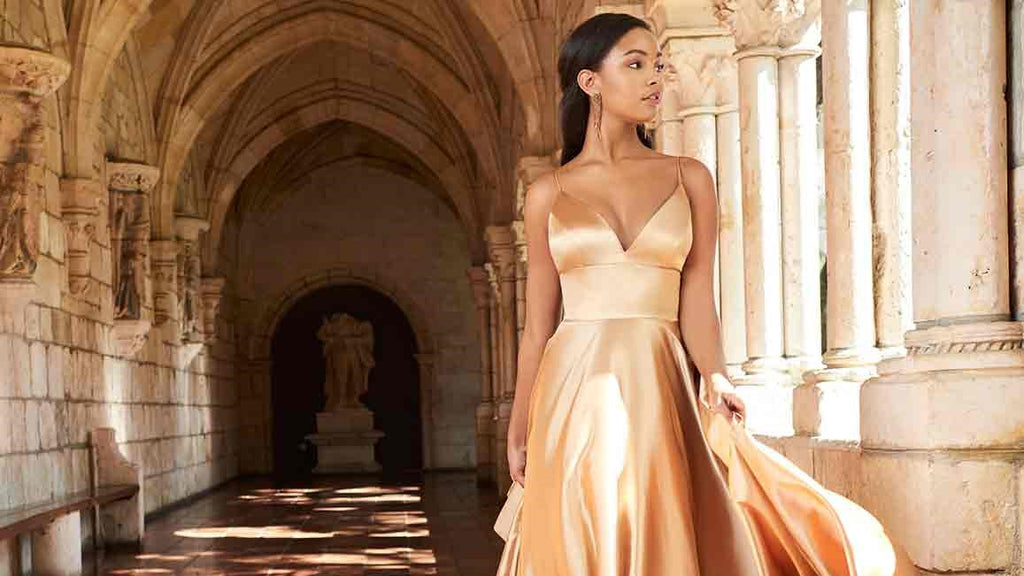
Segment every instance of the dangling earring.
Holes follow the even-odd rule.
[[[595,114],[595,119],[594,123],[598,138],[601,139],[601,127],[602,105],[601,95],[599,93],[594,95],[593,100],[593,106]]]

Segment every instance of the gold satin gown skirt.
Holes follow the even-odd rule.
[[[585,203],[561,191],[554,203],[548,223],[550,249],[560,275],[565,317],[544,349],[529,405],[526,481],[522,509],[514,522],[497,572],[498,576],[902,576],[916,573],[876,520],[854,503],[826,490],[784,458],[753,439],[741,425],[708,410],[697,389],[680,335],[678,315],[680,276],[691,241],[689,204],[681,182],[629,247],[624,249],[605,220]]]

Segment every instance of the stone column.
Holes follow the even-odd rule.
[[[873,237],[872,233],[870,99],[870,18],[867,0],[824,0],[822,7],[823,83],[825,110],[825,144],[827,276],[827,351],[824,357],[826,368],[809,375],[798,404],[796,427],[802,433],[836,439],[855,440],[859,437],[858,403],[861,382],[874,375],[880,355],[875,345]]]
[[[1012,292],[1014,319],[1024,321],[1024,79],[1019,72],[1010,74],[1009,80],[1010,110],[1010,192],[1012,212],[1012,258],[1013,288]],[[1011,41],[1009,45],[1010,70],[1017,71],[1024,70],[1024,50],[1021,43],[1024,42],[1024,0],[1012,0],[1009,4],[1010,9],[1009,28]]]
[[[666,83],[656,140],[661,151],[668,154],[695,157],[705,164],[716,181],[719,201],[719,232],[715,287],[716,299],[721,319],[723,345],[730,377],[742,376],[741,364],[746,360],[742,222],[739,121],[737,102],[737,69],[732,54],[736,48],[729,31],[710,15],[703,15],[694,22],[692,13],[684,20],[680,15],[658,10],[652,15],[660,33],[660,43],[671,64],[671,72]]]
[[[480,401],[476,410],[476,430],[477,476],[478,483],[489,484],[495,480],[494,469],[496,455],[493,453],[495,408],[491,388],[491,341],[490,312],[491,308],[490,287],[487,271],[481,266],[474,266],[467,270],[472,289],[477,312],[480,341],[480,385]]]
[[[51,54],[23,47],[3,46],[0,50],[0,114],[5,119],[0,135],[0,183],[0,272],[0,314],[15,317],[22,321],[25,306],[38,295],[35,275],[40,255],[41,225],[46,194],[46,171],[45,160],[46,131],[43,115],[43,101],[64,83],[70,71],[70,63]]]
[[[150,241],[151,248],[152,284],[154,311],[154,325],[173,328],[172,340],[177,340],[178,299],[177,270],[178,244],[176,240],[159,239]]]
[[[497,269],[491,262],[484,263],[484,269],[487,274],[489,289],[489,304],[491,388],[492,416],[489,433],[492,442],[491,451],[493,456],[494,468],[493,478],[500,478],[503,473],[507,474],[507,465],[505,449],[507,445],[506,438],[499,437],[498,430],[498,406],[501,396],[502,371],[501,350],[501,335],[500,284]]]
[[[816,60],[819,54],[819,28],[813,25],[798,45],[784,48],[779,58],[781,174],[783,302],[785,355],[792,375],[799,381],[805,371],[821,367],[821,335],[819,229],[818,207],[820,198],[817,135],[817,83]]]
[[[127,357],[133,356],[143,347],[152,324],[153,315],[150,279],[150,248],[151,220],[150,195],[159,177],[159,169],[145,164],[108,162],[106,169],[111,231],[112,305],[114,319],[113,340],[116,354]]]
[[[781,260],[779,140],[777,47],[740,45],[736,54],[739,71],[739,96],[743,211],[747,362],[742,367],[747,375],[736,382],[741,385],[779,384],[785,382],[785,364],[783,360],[783,330]]]
[[[905,0],[888,0],[871,4],[871,98],[872,172],[875,243],[875,320],[877,345],[883,358],[905,355],[904,333],[913,328],[912,296],[910,130],[910,51],[909,2]]]
[[[434,464],[433,454],[434,450],[434,432],[435,424],[433,418],[433,392],[435,388],[436,378],[435,356],[431,353],[416,353],[415,357],[419,367],[420,389],[420,412],[422,431],[423,469],[431,469]]]
[[[507,459],[503,457],[506,452],[508,430],[515,390],[517,351],[515,324],[515,258],[512,232],[510,226],[489,226],[486,231],[486,238],[491,259],[500,284],[500,342],[502,370],[501,395],[498,404],[498,426],[496,431],[501,465],[504,469],[504,475],[497,478],[499,492],[505,492],[511,481],[507,468]]]
[[[756,0],[714,0],[714,11],[717,18],[733,32],[737,50],[734,56],[739,66],[739,96],[742,181],[747,353],[749,359],[742,366],[747,375],[735,379],[743,395],[760,409],[751,412],[747,423],[757,432],[784,435],[792,433],[792,397],[790,383],[784,345],[782,211],[780,157],[780,98],[779,59],[784,53],[782,46],[798,46],[818,20],[816,2],[789,2],[765,4]]]
[[[861,427],[867,483],[863,500],[906,547],[916,565],[927,573],[962,574],[1012,573],[1019,569],[1019,542],[1022,519],[1020,493],[1024,448],[1024,358],[1021,323],[1011,320],[1007,185],[1007,116],[1003,92],[1007,76],[1006,41],[1006,3],[995,0],[962,3],[945,0],[922,0],[910,4],[913,231],[913,297],[916,328],[905,335],[907,357],[882,361],[878,376],[862,387]]]
[[[513,236],[514,256],[515,293],[516,331],[516,342],[521,342],[526,320],[526,281],[528,272],[527,251],[527,243],[524,219],[512,221],[510,228]]]

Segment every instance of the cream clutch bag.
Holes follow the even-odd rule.
[[[513,481],[508,491],[506,500],[499,513],[494,525],[494,530],[502,539],[507,541],[513,524],[521,509],[524,488],[517,482]]]

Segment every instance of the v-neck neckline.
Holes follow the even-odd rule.
[[[558,192],[559,196],[565,196],[588,209],[593,214],[597,217],[605,228],[613,238],[620,252],[625,255],[629,253],[636,246],[652,223],[669,203],[672,199],[676,197],[683,184],[680,180],[670,193],[659,204],[645,221],[628,247],[624,246],[619,236],[606,217],[590,203],[584,200],[566,192],[558,182]]]

